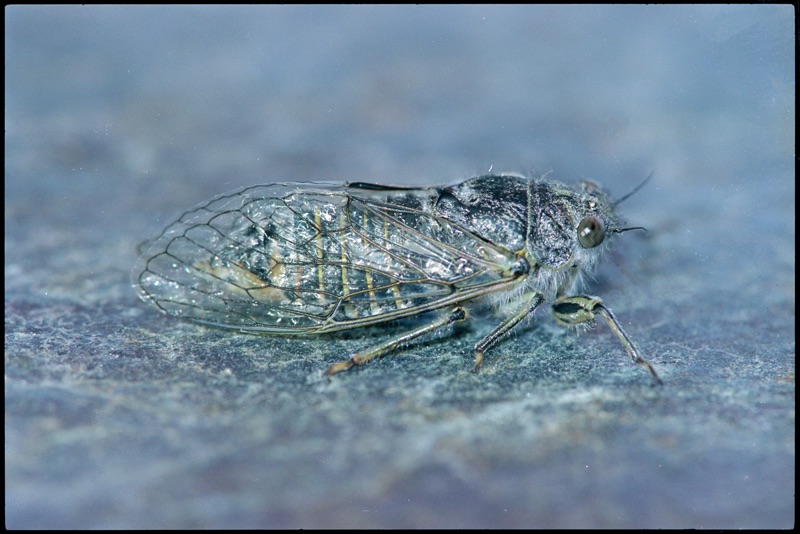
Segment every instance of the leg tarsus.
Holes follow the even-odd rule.
[[[347,370],[356,365],[352,358],[347,360],[338,362],[330,365],[325,374],[325,375],[330,376],[336,373]]]
[[[474,364],[470,371],[473,373],[477,373],[480,369],[482,365],[484,358],[484,353],[476,350],[474,357]]]

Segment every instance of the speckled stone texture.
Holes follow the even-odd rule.
[[[490,6],[176,7],[6,7],[5,160],[5,526],[9,528],[586,528],[792,528],[795,514],[795,14],[791,6],[527,7]],[[470,374],[472,345],[499,321],[491,314],[328,380],[321,375],[330,363],[410,327],[406,323],[326,338],[284,339],[222,332],[167,318],[137,299],[129,281],[138,246],[183,210],[216,194],[248,184],[300,180],[349,180],[411,185],[451,183],[488,171],[546,173],[565,182],[594,179],[619,198],[654,170],[654,180],[619,207],[629,224],[649,231],[625,233],[587,290],[602,297],[666,383],[656,388],[604,325],[582,333],[561,330],[544,309],[490,352],[480,374]]]

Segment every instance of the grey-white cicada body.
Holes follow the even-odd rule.
[[[622,231],[611,200],[595,185],[587,181],[572,187],[552,181],[530,179],[516,174],[483,175],[448,187],[406,188],[359,183],[341,184],[277,184],[252,186],[216,198],[186,213],[155,239],[142,257],[134,275],[141,296],[171,316],[249,333],[287,335],[322,334],[382,323],[427,312],[440,311],[434,320],[328,367],[331,375],[390,351],[411,340],[468,318],[466,308],[473,303],[489,303],[506,316],[498,327],[476,344],[474,370],[480,369],[485,351],[544,302],[550,301],[557,322],[567,325],[586,323],[600,315],[618,337],[634,363],[644,366],[658,383],[658,375],[641,356],[611,312],[595,297],[571,294],[584,274],[593,271],[612,237]]]

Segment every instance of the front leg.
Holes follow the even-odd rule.
[[[651,365],[643,359],[634,345],[610,310],[604,306],[600,298],[591,296],[561,296],[552,304],[553,314],[557,322],[566,326],[570,326],[590,322],[598,315],[602,317],[621,342],[633,362],[645,368],[652,376],[656,384],[662,384],[661,380]]]

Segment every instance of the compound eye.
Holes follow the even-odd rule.
[[[596,217],[591,215],[584,218],[580,223],[578,227],[578,241],[583,248],[593,248],[599,245],[603,242],[605,235],[605,230],[602,222]]]

